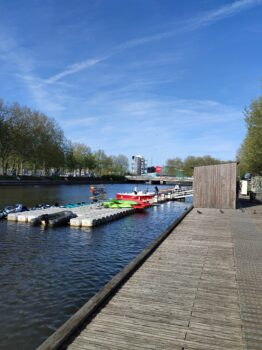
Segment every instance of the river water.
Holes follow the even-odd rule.
[[[39,227],[32,227],[27,224],[8,222],[4,220],[0,221],[0,349],[5,350],[15,349],[26,350],[34,349],[39,345],[73,314],[104,285],[146,247],[153,240],[158,236],[182,213],[189,202],[169,202],[150,208],[142,213],[138,213],[104,225],[92,228],[76,228],[64,227],[53,229],[47,229]],[[0,208],[8,204],[22,203],[28,206],[32,206],[38,203],[53,203],[57,202],[61,204],[84,201],[88,201],[89,189],[87,185],[67,186],[0,187]],[[128,192],[132,190],[132,185],[105,185],[109,198],[114,197],[116,192]],[[153,186],[140,185],[139,189],[146,189],[153,190]]]

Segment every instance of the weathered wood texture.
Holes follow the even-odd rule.
[[[238,210],[201,209],[201,212],[195,208],[121,288],[113,298],[96,315],[65,348],[72,350],[89,349],[134,349],[225,350],[240,350],[245,348],[242,330],[243,322],[240,315],[239,293],[234,254],[234,244],[231,227],[236,217],[236,213],[245,219],[246,214]]]
[[[95,313],[114,293],[131,275],[135,271],[139,268],[139,267],[157,248],[192,209],[192,205],[190,205],[166,230],[150,244],[135,258],[123,269],[115,276],[92,298],[85,304],[68,320],[38,347],[37,350],[57,350],[73,333],[75,331],[86,321],[93,317]]]
[[[230,163],[228,164],[223,164],[207,166],[197,167],[194,170],[194,208],[214,208],[235,209],[236,205],[236,163]]]
[[[241,317],[243,324],[243,331],[246,344],[246,349],[251,350],[262,350],[262,205],[255,202],[250,202],[246,200],[246,204],[242,202],[245,208],[237,212],[231,223],[232,237],[233,237],[236,271],[239,292],[241,313]]]

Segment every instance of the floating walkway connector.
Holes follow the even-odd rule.
[[[33,225],[44,224],[48,226],[55,226],[64,225],[68,224],[73,227],[90,227],[95,226],[109,222],[130,214],[134,213],[135,209],[131,208],[127,208],[113,209],[104,208],[97,204],[92,204],[90,205],[81,206],[74,208],[70,208],[70,211],[66,211],[61,208],[56,207],[29,211],[9,214],[7,218],[10,221],[20,222],[25,223],[29,223]]]

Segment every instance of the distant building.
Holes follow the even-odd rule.
[[[146,160],[140,155],[134,155],[136,156],[132,156],[131,167],[131,173],[134,175],[141,175],[145,173],[146,173]]]
[[[157,172],[156,171],[156,167],[154,166],[149,166],[151,167],[147,167],[147,172],[148,174],[153,173]]]

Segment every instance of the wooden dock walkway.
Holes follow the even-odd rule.
[[[123,349],[200,350],[238,350],[242,349],[262,350],[262,204],[237,210],[201,209],[193,209],[156,250],[103,307],[64,345],[63,349],[77,350],[92,349]],[[49,349],[53,348],[44,346],[40,349]]]

